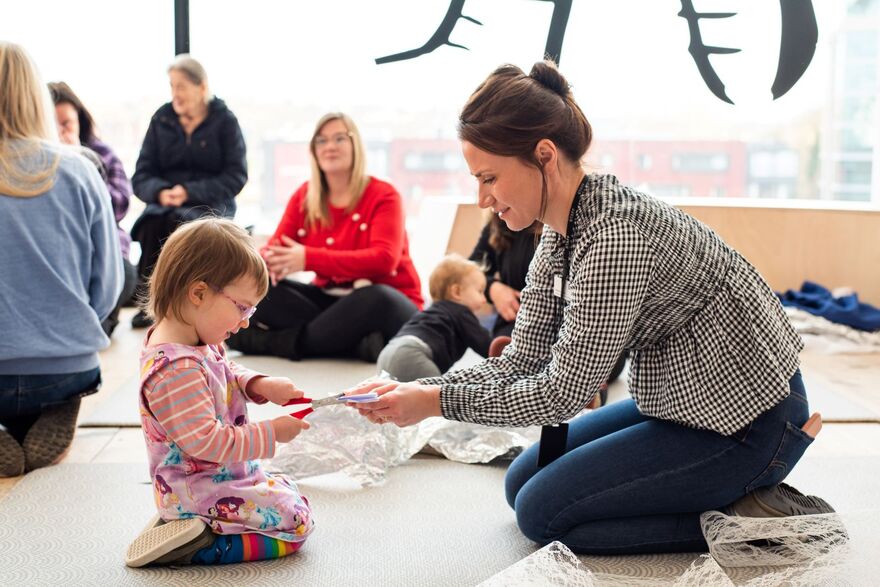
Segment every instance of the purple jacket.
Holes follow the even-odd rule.
[[[106,184],[111,197],[112,206],[116,220],[121,250],[123,258],[128,259],[131,240],[129,234],[119,227],[119,223],[124,217],[128,209],[132,191],[131,184],[126,174],[121,161],[115,154],[108,145],[96,138],[89,140],[85,145],[99,156],[104,165],[107,177]]]

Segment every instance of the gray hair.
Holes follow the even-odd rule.
[[[207,75],[206,71],[200,62],[188,54],[179,54],[168,68],[168,74],[172,71],[177,71],[185,75],[189,81],[196,85],[200,85],[204,83],[207,87]]]

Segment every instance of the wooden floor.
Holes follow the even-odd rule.
[[[831,389],[844,395],[850,400],[876,413],[880,413],[880,354],[862,355],[831,355],[803,354],[802,368],[806,376],[822,382],[826,389]],[[146,463],[146,453],[142,433],[139,428],[79,428],[65,462],[78,463]],[[87,416],[116,389],[138,372],[138,354],[145,330],[131,330],[129,323],[133,310],[123,310],[120,327],[114,332],[112,345],[100,355],[104,384],[101,391],[85,399],[81,409],[80,420]],[[826,424],[816,442],[810,447],[809,456],[858,457],[880,454],[880,423],[848,423],[844,424]],[[21,478],[0,479],[0,500],[4,497]]]

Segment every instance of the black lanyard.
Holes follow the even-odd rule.
[[[566,452],[567,445],[568,423],[561,423],[557,425],[548,425],[542,426],[537,462],[538,468],[546,466]],[[562,276],[554,275],[553,280],[554,295],[560,298],[564,305],[568,284],[568,279],[570,272],[570,248],[572,244],[574,227],[580,196],[580,186],[575,194],[570,209],[563,251],[563,263]]]
[[[565,299],[567,292],[568,280],[570,273],[570,249],[572,242],[576,216],[580,197],[580,187],[576,192],[573,199],[569,214],[565,239],[565,243],[563,247],[563,266],[561,275],[554,275],[553,280],[553,289],[554,295],[558,297],[565,303]]]

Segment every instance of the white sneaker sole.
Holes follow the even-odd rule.
[[[154,518],[145,530],[128,547],[125,558],[125,565],[135,568],[144,566],[158,559],[172,551],[198,538],[207,525],[198,518],[175,520],[158,525]]]

